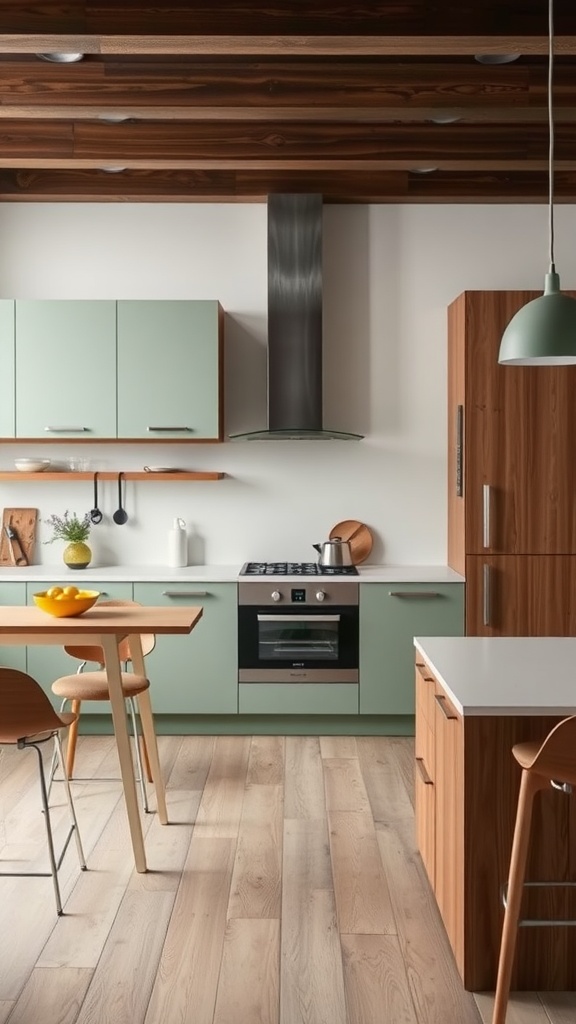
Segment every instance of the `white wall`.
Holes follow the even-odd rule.
[[[313,559],[312,542],[324,539],[337,521],[353,517],[368,523],[377,537],[371,561],[395,563],[444,563],[446,558],[446,305],[464,289],[541,288],[547,267],[547,212],[545,206],[326,206],[324,210],[324,425],[366,434],[362,442],[230,442],[216,446],[85,446],[93,469],[139,469],[146,463],[225,471],[226,480],[206,483],[128,483],[127,491],[128,524],[121,528],[110,523],[118,499],[115,483],[101,485],[106,522],[92,530],[94,564],[164,564],[171,517],[179,515],[189,523],[191,561],[227,564],[254,559]],[[231,433],[266,426],[266,204],[6,204],[0,207],[0,298],[219,298],[226,312],[226,430]],[[92,484],[21,483],[1,486],[1,506],[37,506],[41,518],[70,509],[80,512],[92,508]],[[556,210],[556,259],[564,288],[576,287],[576,252],[570,243],[576,232],[576,208],[563,206]],[[0,468],[10,468],[14,454],[37,454],[38,446],[5,446],[0,450]],[[60,565],[62,544],[38,544],[38,561]],[[42,446],[41,454],[55,458],[78,453],[78,446]],[[47,538],[46,527],[40,526],[40,542]]]

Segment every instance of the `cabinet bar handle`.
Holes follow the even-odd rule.
[[[146,430],[150,432],[157,431],[155,432],[170,431],[186,431],[191,432],[193,428],[186,426],[147,426]]]
[[[204,591],[172,591],[163,591],[161,596],[176,597],[203,597],[210,596],[210,592]]]
[[[45,432],[65,432],[70,433],[89,432],[90,428],[83,426],[45,426],[44,429]]]
[[[490,626],[491,612],[490,577],[490,567],[488,564],[484,564],[483,569],[483,626]]]
[[[446,697],[442,695],[436,694],[435,699],[443,714],[446,719],[451,720],[457,720],[457,715],[448,713],[446,702]]]
[[[390,591],[389,596],[398,598],[409,599],[434,599],[442,596],[439,592],[427,591]]]
[[[416,767],[420,776],[422,780],[425,785],[433,785],[433,781],[428,774],[425,767],[423,759],[419,757],[415,758]]]
[[[457,405],[456,430],[456,496],[463,497],[463,405]]]
[[[298,624],[303,622],[310,623],[324,623],[339,622],[341,617],[339,614],[333,615],[316,616],[312,615],[307,616],[298,614],[292,615],[275,615],[257,614],[257,622],[270,622],[275,623],[277,622]]]
[[[483,484],[483,544],[484,548],[490,548],[490,507],[491,489],[489,484]]]

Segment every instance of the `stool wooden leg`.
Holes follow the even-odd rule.
[[[522,774],[510,863],[506,910],[504,917],[492,1024],[505,1024],[516,945],[518,925],[528,853],[534,796],[540,789],[547,788],[548,783],[542,778],[524,770]]]
[[[77,740],[78,732],[78,719],[70,725],[68,735],[68,740],[66,756],[66,771],[69,779],[73,777],[73,773]],[[71,711],[79,716],[81,707],[81,700],[73,700],[71,706]]]

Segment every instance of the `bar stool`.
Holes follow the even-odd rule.
[[[58,872],[71,839],[74,834],[81,870],[87,870],[60,741],[60,731],[69,727],[77,718],[73,713],[58,714],[38,683],[25,672],[0,666],[0,745],[11,745],[20,750],[34,748],[37,753],[42,804],[45,822],[50,866],[50,872],[30,872],[0,871],[5,876],[52,877],[58,916],[63,914]],[[62,770],[70,817],[70,826],[60,855],[56,857],[53,839],[47,789],[41,746],[52,739]]]
[[[76,673],[58,678],[52,685],[52,692],[61,698],[61,712],[69,701],[76,720],[70,727],[66,758],[68,778],[73,779],[79,717],[83,701],[109,701],[109,693],[102,648],[95,646],[68,645],[64,648],[67,654],[81,662]],[[137,699],[149,689],[150,683],[146,677],[126,670],[131,660],[128,642],[125,638],[119,645],[119,660],[124,666],[121,676],[123,694],[131,717],[138,782],[140,786],[144,812],[149,812],[144,770],[148,781],[152,781],[145,742],[138,728],[137,717]],[[155,647],[156,637],[152,634],[145,634],[140,637],[143,656],[147,655]],[[135,605],[139,603],[127,600],[99,601],[99,607]],[[85,671],[86,662],[95,662],[99,667],[94,671]],[[50,781],[54,775],[56,764],[53,758]],[[140,739],[142,743],[142,758],[140,748]]]
[[[555,726],[543,741],[518,742],[511,751],[522,769],[521,781],[512,848],[506,899],[492,1024],[505,1024],[516,944],[522,895],[525,882],[525,873],[529,848],[530,832],[534,797],[538,792],[552,788],[570,794],[576,783],[576,716],[571,716]],[[559,921],[550,923],[555,925],[564,923]]]

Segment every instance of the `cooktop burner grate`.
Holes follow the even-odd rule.
[[[356,566],[321,566],[315,562],[247,562],[242,567],[239,575],[246,576],[288,575],[303,576],[315,576],[319,575],[330,576],[359,575]]]

